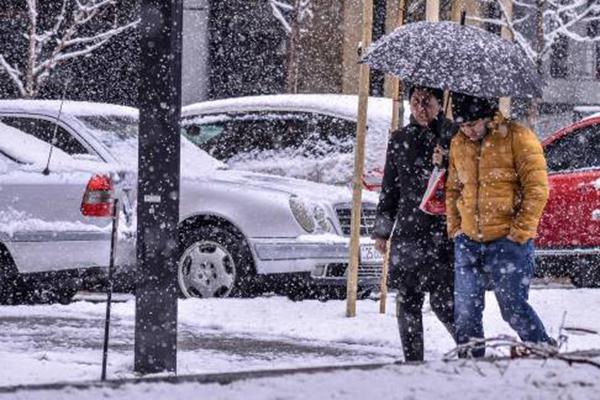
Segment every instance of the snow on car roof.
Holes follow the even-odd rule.
[[[116,114],[137,117],[138,113],[137,109],[130,107],[104,103],[100,103],[80,101],[67,101],[63,102],[62,113],[72,115],[112,115]],[[61,104],[61,100],[32,100],[13,99],[9,100],[0,100],[0,111],[9,112],[31,113],[49,115],[58,115]]]
[[[220,112],[225,110],[248,111],[264,110],[281,111],[305,111],[326,113],[357,120],[358,96],[354,95],[326,94],[281,94],[279,95],[269,95],[242,97],[201,102],[184,106],[182,110],[183,116]],[[368,112],[369,119],[378,119],[386,121],[391,120],[392,106],[392,99],[385,98],[369,97]]]

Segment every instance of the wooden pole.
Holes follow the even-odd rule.
[[[511,97],[502,97],[499,101],[499,108],[503,115],[510,118],[511,112]],[[503,4],[507,11],[507,15],[506,17],[512,20],[513,10],[513,4],[512,0],[501,0]],[[507,27],[502,27],[501,36],[506,39],[511,40],[513,39],[512,35],[510,31]]]
[[[391,84],[393,97],[392,118],[390,130],[390,135],[399,128],[402,122],[400,117],[404,115],[403,98],[403,87],[398,77],[392,77]],[[388,289],[387,286],[387,279],[389,267],[389,260],[391,241],[388,240],[384,257],[380,281],[380,313],[385,315]],[[406,0],[400,0],[399,3],[398,16],[396,22],[396,27],[402,26],[404,22],[406,4]]]
[[[300,23],[299,19],[300,9],[300,0],[295,0],[292,18],[290,35],[288,43],[289,43],[287,69],[288,69],[287,84],[287,93],[297,93],[298,65],[298,45],[300,34]]]
[[[439,21],[439,17],[440,13],[439,14],[440,6],[440,1],[438,0],[426,0],[426,20],[430,22],[435,22]]]
[[[451,20],[455,22],[460,22],[462,12],[465,6],[464,4],[464,0],[455,0],[452,2],[451,11]]]
[[[543,13],[545,0],[536,0],[535,5],[535,14],[536,38],[535,43],[538,56],[535,63],[537,72],[540,77],[543,77],[543,60],[541,56],[544,45],[544,22]],[[539,115],[539,106],[541,102],[542,98],[532,98],[529,105],[527,113],[527,124],[535,131],[538,123]]]
[[[463,18],[463,12],[465,7],[464,0],[453,0],[451,8],[451,20],[457,23],[464,24],[466,23]],[[443,108],[445,111],[445,116],[450,119],[454,118],[453,117],[452,112],[452,106],[451,104],[452,100],[450,91],[446,90],[444,91]]]
[[[349,262],[347,277],[347,304],[346,317],[356,317],[356,303],[358,279],[358,272],[360,252],[360,233],[362,190],[362,180],[364,165],[364,149],[367,124],[367,112],[369,92],[369,67],[365,64],[361,64],[359,68],[359,86],[358,115],[355,150],[355,167],[353,181],[353,189],[351,223],[351,232]],[[373,18],[373,0],[363,0],[363,27],[361,46],[362,52],[366,51],[371,42]]]

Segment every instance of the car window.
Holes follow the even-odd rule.
[[[0,122],[18,129],[48,143],[52,143],[54,138],[54,145],[68,154],[72,155],[79,154],[89,154],[86,148],[74,137],[68,132],[54,122],[42,119],[22,117],[0,117]]]
[[[188,138],[210,154],[221,160],[226,160],[244,153],[253,153],[274,150],[290,150],[295,153],[313,157],[323,156],[332,151],[339,152],[351,152],[355,125],[350,121],[315,113],[293,112],[267,112],[257,113],[231,114],[227,116],[208,115],[184,121],[182,133]]]
[[[308,129],[306,127],[307,121],[290,113],[240,113],[221,118],[211,115],[193,118],[182,123],[182,134],[213,156],[221,160],[227,160],[238,154],[251,152],[295,147],[302,143]]]
[[[320,114],[316,115],[317,121],[317,127],[320,139],[334,148],[339,152],[346,153],[351,152],[353,148],[356,129],[356,123],[352,121],[347,120],[326,115]]]
[[[212,139],[217,137],[223,133],[225,129],[225,123],[213,123],[204,125],[190,124],[182,126],[182,134],[195,144],[201,147],[208,141]]]
[[[117,115],[108,114],[104,115],[81,115],[76,117],[96,139],[102,143],[116,160],[125,165],[136,165],[138,162],[138,139],[139,121],[137,117],[128,115]],[[181,152],[182,170],[189,174],[192,170],[199,173],[224,168],[225,165],[207,154],[195,145],[189,142],[185,137],[181,137]]]
[[[547,146],[545,150],[549,170],[554,172],[561,171],[596,168],[600,168],[600,124],[595,124],[570,133]]]

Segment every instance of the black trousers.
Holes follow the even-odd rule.
[[[454,280],[452,246],[443,236],[436,236],[427,240],[417,241],[393,240],[390,257],[390,286],[398,290],[396,308],[399,332],[403,350],[406,361],[423,361],[424,355],[422,310],[425,294],[429,293],[431,309],[453,337],[455,337],[454,320]]]

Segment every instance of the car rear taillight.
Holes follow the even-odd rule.
[[[84,216],[93,217],[112,217],[114,204],[112,179],[106,175],[94,175],[88,183],[83,198],[81,206],[81,211]]]

